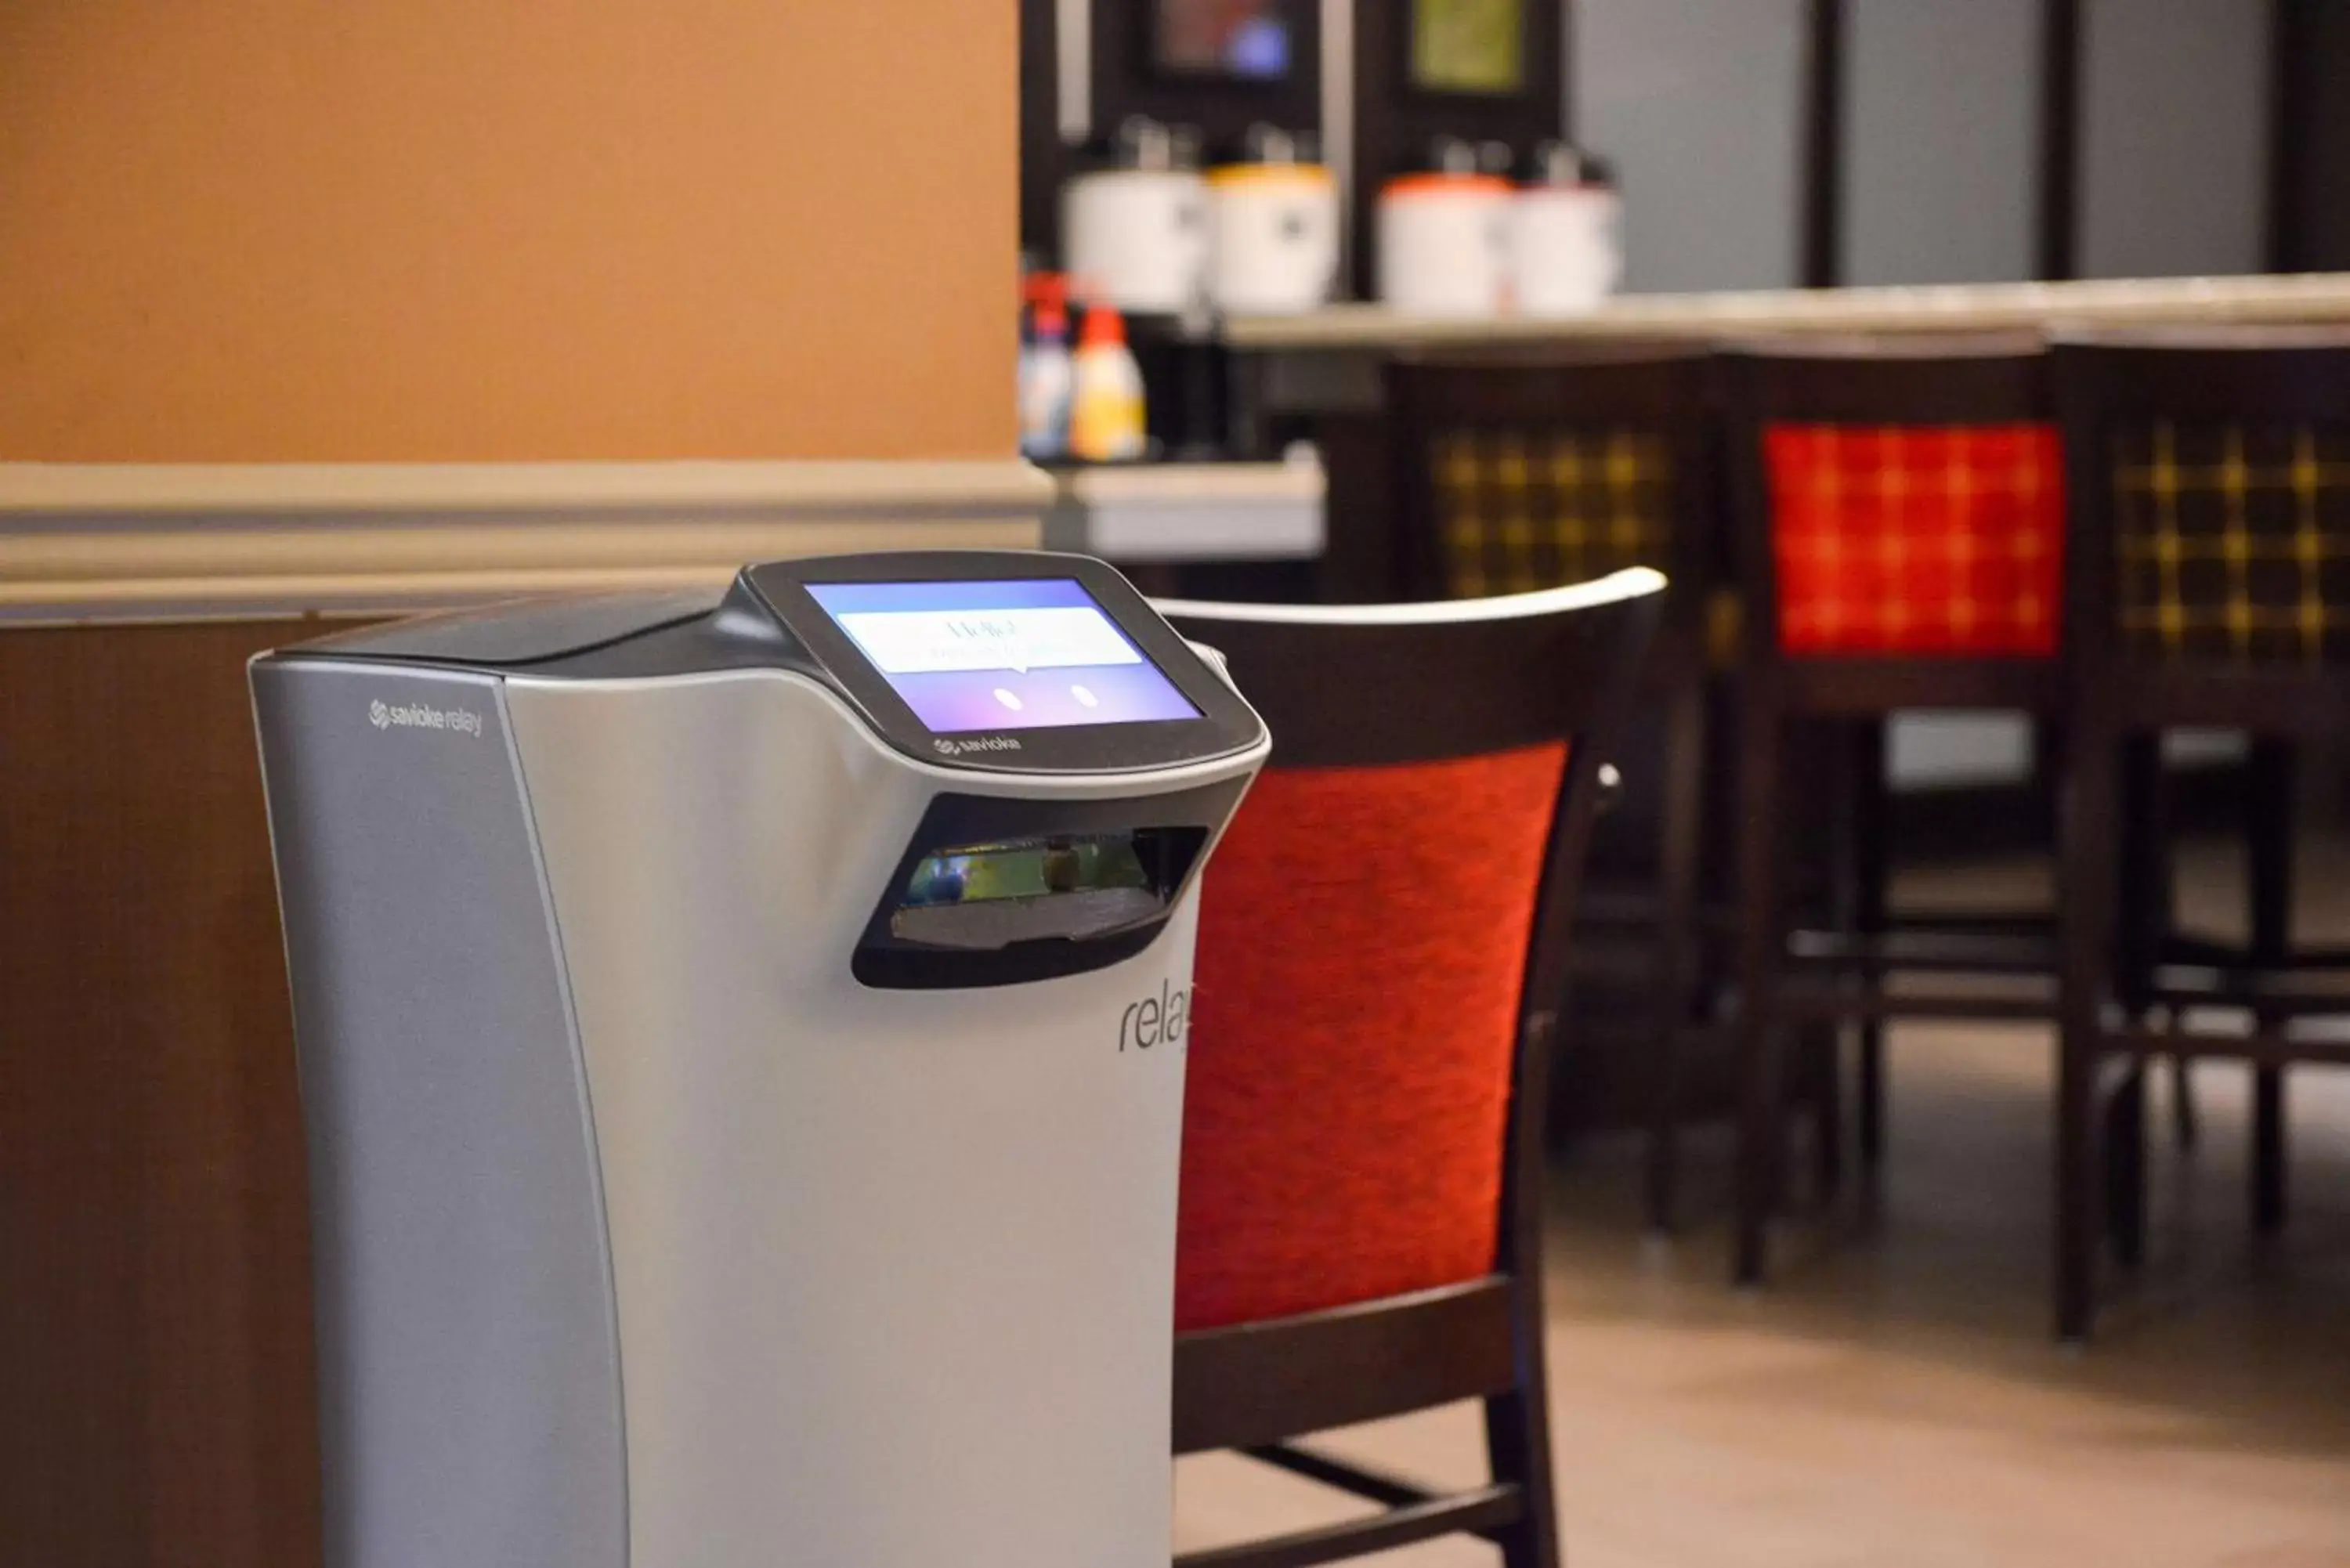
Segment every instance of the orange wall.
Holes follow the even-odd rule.
[[[997,0],[0,0],[0,460],[141,462],[1009,456],[1014,452],[1016,7]]]

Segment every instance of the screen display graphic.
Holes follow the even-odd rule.
[[[1521,0],[1416,0],[1412,7],[1411,75],[1413,86],[1424,91],[1503,95],[1519,92],[1524,87],[1524,24]]]
[[[1284,0],[1159,0],[1156,15],[1155,55],[1160,67],[1180,73],[1222,75],[1254,80],[1286,78],[1291,69],[1292,42]]]
[[[942,734],[1199,718],[1199,710],[1128,640],[1076,580],[1066,579],[882,583],[808,583],[806,588],[927,728]]]

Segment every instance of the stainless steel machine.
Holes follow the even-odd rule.
[[[1081,556],[973,552],[844,557],[746,567],[730,591],[514,605],[350,633],[263,656],[252,670],[287,943],[310,1148],[329,1568],[1165,1568],[1172,1262],[1187,993],[1199,871],[1269,746],[1252,710],[1111,568]]]

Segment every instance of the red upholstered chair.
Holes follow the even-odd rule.
[[[1542,1085],[1565,979],[1564,943],[1543,939],[1571,918],[1599,769],[1658,610],[1662,577],[1638,569],[1581,587],[1467,602],[1354,607],[1170,604],[1159,607],[1184,634],[1219,649],[1274,735],[1274,755],[1223,839],[1203,892],[1191,1031],[1179,1238],[1173,1446],[1177,1453],[1232,1449],[1385,1505],[1370,1518],[1178,1559],[1188,1568],[1296,1568],[1464,1532],[1498,1543],[1508,1568],[1552,1568],[1557,1554],[1546,1429],[1539,1259]],[[1484,1401],[1492,1481],[1465,1493],[1441,1494],[1292,1442],[1304,1434],[1471,1397]]]

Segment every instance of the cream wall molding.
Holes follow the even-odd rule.
[[[723,581],[746,561],[859,549],[1035,546],[1053,487],[1043,473],[1018,460],[978,461],[415,464],[124,465],[0,463],[0,626],[375,614],[444,607],[523,594],[674,587]]]

